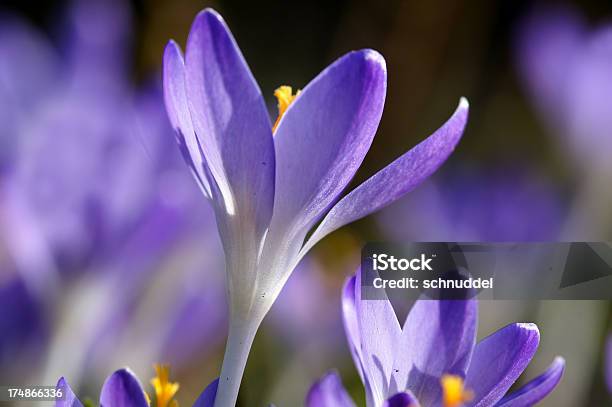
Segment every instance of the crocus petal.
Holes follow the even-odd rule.
[[[408,391],[404,392],[398,393],[386,400],[382,407],[420,407],[420,403],[412,393]]]
[[[510,387],[517,379],[527,366],[535,353],[539,344],[539,332],[536,324],[522,323],[516,323],[505,327],[486,338],[477,344],[467,374],[466,386],[474,392],[475,398],[471,405],[479,407],[492,406],[502,398]]]
[[[439,405],[442,397],[439,378],[444,374],[451,374],[464,377],[475,345],[477,322],[477,300],[433,300],[423,299],[417,301],[409,313],[403,327],[400,343],[396,344],[391,393],[409,388],[424,405]]]
[[[193,127],[187,101],[185,75],[185,68],[182,53],[178,45],[174,41],[170,41],[165,48],[163,60],[163,79],[164,97],[166,108],[170,122],[175,131],[180,150],[183,157],[187,163],[204,193],[207,198],[211,197],[210,187],[204,171],[204,160]]]
[[[339,59],[312,80],[290,106],[279,123],[274,140],[277,154],[277,171],[274,216],[271,231],[290,229],[294,233],[305,233],[322,215],[336,199],[355,174],[370,146],[381,118],[386,90],[386,67],[383,57],[374,50],[362,50],[349,53]]]
[[[306,252],[320,240],[333,231],[347,224],[370,214],[393,202],[414,188],[438,169],[452,152],[459,141],[464,130],[467,121],[469,105],[466,99],[462,98],[457,109],[448,121],[433,134],[352,191],[337,203],[326,216],[305,245],[302,254]]]
[[[359,334],[361,345],[362,366],[365,380],[366,393],[368,405],[379,405],[383,403],[389,393],[393,365],[401,335],[401,327],[390,301],[382,299],[380,300],[361,301],[361,272],[357,271],[355,283],[356,313],[359,326]],[[382,293],[381,298],[386,294]]]
[[[193,125],[208,168],[222,195],[222,202],[217,202],[232,221],[240,223],[231,230],[240,235],[229,240],[236,242],[241,240],[258,243],[269,225],[274,197],[275,158],[271,127],[266,107],[260,91],[235,41],[221,16],[207,8],[195,18],[187,43],[185,68],[187,97]]]
[[[342,295],[342,314],[345,333],[353,359],[356,368],[363,383],[365,383],[362,362],[363,359],[361,349],[362,348],[356,306],[356,289],[360,289],[356,285],[356,276],[351,276],[345,283]]]
[[[78,399],[67,382],[64,377],[61,377],[56,385],[56,389],[60,389],[63,393],[62,399],[55,402],[55,407],[83,407],[82,403]]]
[[[355,405],[343,386],[340,378],[336,372],[330,372],[313,384],[306,398],[306,407],[352,407]]]
[[[140,383],[134,374],[128,369],[120,369],[107,378],[102,388],[100,396],[100,407],[149,407],[144,391]]]
[[[194,407],[213,407],[218,387],[219,379],[217,379],[210,383],[197,399],[193,406]]]
[[[546,371],[541,375],[532,380],[510,395],[503,398],[497,406],[500,407],[529,407],[534,405],[543,399],[552,392],[562,378],[565,366],[565,362],[563,358],[557,357]]]

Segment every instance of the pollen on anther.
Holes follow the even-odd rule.
[[[455,375],[446,374],[441,377],[440,381],[443,392],[443,407],[460,407],[472,400],[474,396],[472,390],[465,390],[463,378],[462,377]]]
[[[177,383],[170,382],[169,378],[170,374],[170,368],[166,365],[156,364],[154,367],[157,375],[150,381],[155,391],[155,395],[156,407],[178,407],[178,403],[173,399],[179,388],[179,384]]]
[[[274,133],[282,117],[285,113],[288,108],[295,99],[300,93],[300,89],[293,95],[293,90],[291,86],[282,85],[274,91],[274,95],[278,101],[278,116],[272,129]]]

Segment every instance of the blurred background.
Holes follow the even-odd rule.
[[[157,361],[172,364],[172,378],[180,382],[179,402],[188,406],[220,370],[226,329],[223,257],[212,213],[181,159],[164,111],[160,85],[161,54],[170,37],[184,45],[193,18],[203,7],[214,7],[225,17],[261,87],[273,119],[276,115],[275,87],[286,84],[300,89],[329,63],[349,50],[374,47],[386,57],[389,75],[387,101],[379,132],[354,183],[360,182],[432,133],[449,117],[462,95],[470,99],[470,119],[462,143],[441,170],[402,201],[323,240],[296,270],[256,337],[240,395],[240,405],[300,406],[311,383],[329,369],[337,368],[358,405],[364,405],[364,392],[349,355],[340,318],[340,292],[343,280],[357,268],[361,245],[373,240],[458,241],[499,241],[612,240],[612,3],[605,1],[371,1],[252,2],[176,0],[74,0],[58,1],[2,0],[0,12],[0,384],[53,384],[64,375],[80,396],[96,400],[104,378],[119,367],[130,366],[146,385]],[[481,303],[479,338],[515,321],[538,322],[542,338],[540,349],[522,381],[537,375],[559,354],[567,359],[566,377],[542,406],[612,406],[604,375],[604,343],[612,325],[612,305],[605,301],[493,302]],[[401,321],[407,311],[398,307]]]

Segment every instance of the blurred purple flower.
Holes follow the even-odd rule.
[[[30,363],[40,357],[40,353],[35,351],[40,349],[41,345],[48,333],[49,325],[42,310],[42,305],[38,296],[31,292],[27,284],[21,278],[11,278],[9,281],[0,285],[0,294],[2,310],[2,317],[0,321],[0,366],[7,366],[14,365],[17,360],[22,361],[26,358]],[[15,374],[15,371],[3,371],[0,378],[4,380],[11,380],[9,376],[3,374]],[[21,364],[21,370],[27,364]],[[24,352],[26,348],[28,352]]]
[[[554,240],[558,238],[564,214],[561,198],[553,186],[526,169],[507,169],[484,173],[470,169],[458,169],[443,179],[431,179],[395,205],[381,212],[378,219],[386,236],[397,241],[540,241]]]
[[[128,58],[131,54],[131,11],[129,7],[129,3],[124,0],[72,0],[67,16],[67,24],[62,25],[62,51],[67,64],[65,68],[72,84],[76,88],[85,85],[90,90],[96,87],[96,91],[101,91],[107,94],[114,93],[120,93],[129,88],[129,75],[131,62]]]
[[[166,116],[161,89],[153,85],[139,91],[130,81],[127,47],[131,17],[127,2],[120,0],[74,0],[67,11],[58,45],[49,43],[42,34],[17,18],[5,15],[0,26],[0,117],[6,125],[0,131],[0,216],[3,251],[8,255],[3,259],[0,291],[23,286],[23,297],[0,296],[0,306],[13,310],[14,331],[4,330],[0,335],[0,353],[34,355],[30,343],[47,349],[47,374],[56,378],[58,369],[70,373],[97,370],[80,362],[97,362],[97,369],[109,362],[108,353],[126,338],[146,299],[149,309],[164,301],[151,299],[152,285],[172,273],[172,280],[179,282],[157,293],[159,298],[171,298],[160,312],[165,322],[145,325],[138,339],[155,344],[153,358],[161,357],[178,364],[203,351],[202,343],[214,344],[225,335],[223,283],[212,275],[222,266],[222,249],[212,226],[213,214],[200,205],[201,195],[185,170]],[[81,338],[68,357],[53,346],[68,346],[61,329],[71,323],[78,326]],[[186,252],[195,252],[210,260],[201,264],[194,280],[193,266],[176,258],[188,257]],[[55,331],[41,330],[39,322],[53,317]],[[91,293],[87,298],[79,297],[78,290]],[[191,318],[208,314],[193,325]],[[88,323],[96,310],[96,324]],[[99,293],[113,296],[111,303]],[[174,271],[164,264],[173,260]]]
[[[164,87],[167,110],[185,158],[203,191],[215,210],[218,227],[225,250],[230,309],[229,337],[221,376],[218,405],[234,405],[250,347],[258,327],[298,262],[318,241],[334,230],[384,207],[415,187],[443,163],[458,143],[467,119],[468,103],[463,98],[452,118],[429,138],[338,201],[340,196],[359,167],[372,142],[382,113],[386,91],[386,67],[383,57],[372,49],[351,52],[330,65],[295,97],[288,86],[277,90],[281,115],[273,127],[259,88],[223,19],[213,10],[205,10],[196,17],[188,39],[185,60],[178,45],[173,41],[168,44],[164,55]],[[306,241],[307,235],[322,217],[321,222]]]
[[[65,95],[51,101],[48,107],[24,125],[17,162],[8,182],[12,199],[29,212],[56,255],[61,269],[90,260],[92,255],[101,254],[113,249],[123,235],[129,231],[157,198],[156,184],[161,174],[156,166],[161,165],[152,154],[160,154],[163,150],[163,122],[147,112],[133,110],[122,100],[106,101],[101,97],[95,100],[77,96]],[[145,136],[137,126],[144,123],[153,126],[158,123],[157,131],[146,135],[155,143],[144,148],[139,138]],[[142,182],[153,177],[155,182]]]
[[[94,251],[101,252],[110,249],[110,241],[126,231],[157,197],[156,186],[164,169],[170,169],[165,147],[169,141],[170,130],[160,111],[160,95],[150,92],[137,96],[128,82],[127,66],[117,61],[124,60],[123,37],[117,32],[127,32],[127,10],[123,1],[78,1],[73,2],[65,46],[66,55],[60,54],[30,29],[18,24],[7,24],[2,31],[2,61],[0,77],[7,77],[7,87],[19,87],[13,90],[0,93],[0,104],[7,107],[24,106],[23,114],[14,116],[10,132],[1,136],[17,141],[6,164],[6,180],[7,198],[15,202],[9,206],[26,210],[58,260],[61,271],[87,260]],[[30,93],[24,87],[43,79],[46,83]],[[11,57],[21,46],[21,53],[17,59]],[[30,62],[39,62],[34,72]],[[113,27],[102,30],[100,26]]]
[[[0,31],[0,104],[8,109],[19,106],[23,114],[10,115],[14,125],[1,138],[17,141],[5,165],[2,182],[2,210],[8,222],[4,226],[9,234],[19,235],[28,230],[29,239],[22,239],[24,248],[15,247],[8,250],[22,266],[33,255],[30,239],[39,234],[60,271],[84,269],[97,257],[107,261],[150,216],[174,216],[174,223],[166,222],[164,227],[176,227],[178,222],[189,223],[184,216],[178,217],[170,212],[177,203],[182,207],[195,196],[195,190],[181,171],[179,154],[168,154],[172,131],[165,117],[161,93],[153,88],[139,93],[128,83],[127,65],[123,63],[125,50],[121,45],[128,30],[129,12],[124,1],[75,0],[72,5],[64,46],[66,55],[61,55],[34,30],[18,20],[8,19]],[[36,250],[42,256],[46,250]]]
[[[104,407],[151,407],[150,399],[136,376],[129,369],[125,368],[116,371],[107,378],[103,385],[101,390],[99,404]],[[154,407],[166,407],[179,406],[173,402],[173,398],[179,388],[178,383],[171,383],[168,376],[169,372],[165,366],[156,366],[158,376],[152,380],[155,391]],[[62,376],[55,387],[65,393],[61,400],[56,401],[55,407],[84,407],[74,393],[67,381]],[[218,382],[218,378],[207,387],[193,405],[195,407],[212,407]]]
[[[0,175],[3,175],[12,162],[12,158],[18,138],[14,136],[18,130],[19,124],[28,119],[29,115],[34,109],[39,100],[54,89],[59,67],[58,57],[43,35],[16,16],[4,14],[0,18],[0,120],[3,124],[0,128]]]
[[[343,311],[345,330],[355,365],[365,387],[367,405],[371,407],[400,405],[405,406],[432,406],[457,407],[464,405],[481,407],[500,406],[527,407],[539,402],[553,390],[561,378],[565,363],[561,357],[556,358],[547,371],[511,394],[505,394],[526,368],[538,348],[539,332],[535,324],[515,323],[505,327],[476,344],[477,300],[417,300],[401,328],[390,302],[386,300],[361,301],[360,271],[346,282],[343,294]],[[314,384],[307,398],[307,407],[354,406],[339,380],[333,373]]]
[[[114,261],[105,265],[105,269],[98,273],[96,283],[99,290],[113,293],[115,300],[112,304],[101,304],[102,311],[87,347],[88,365],[103,367],[116,361],[129,360],[132,365],[136,362],[129,358],[130,347],[144,342],[148,343],[149,355],[141,355],[148,365],[150,359],[163,360],[175,366],[181,366],[196,356],[206,354],[219,344],[225,335],[227,322],[222,275],[222,250],[216,234],[202,232],[214,229],[212,214],[204,208],[194,208],[188,223],[175,211],[161,206],[125,241],[125,245],[116,252]],[[127,341],[125,346],[118,349],[117,344]],[[108,354],[116,355],[109,360]]]
[[[612,108],[609,102],[609,96],[612,91],[612,25],[603,26],[595,30],[589,30],[579,13],[569,8],[545,8],[534,12],[519,29],[517,57],[520,71],[526,83],[527,88],[546,123],[554,134],[562,136],[571,156],[579,168],[605,167],[609,170],[609,151],[612,146],[612,137],[609,130],[612,126]]]

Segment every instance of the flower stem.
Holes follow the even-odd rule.
[[[261,320],[252,320],[248,321],[231,319],[222,368],[215,400],[214,407],[234,407],[236,403],[242,378],[252,344]]]

